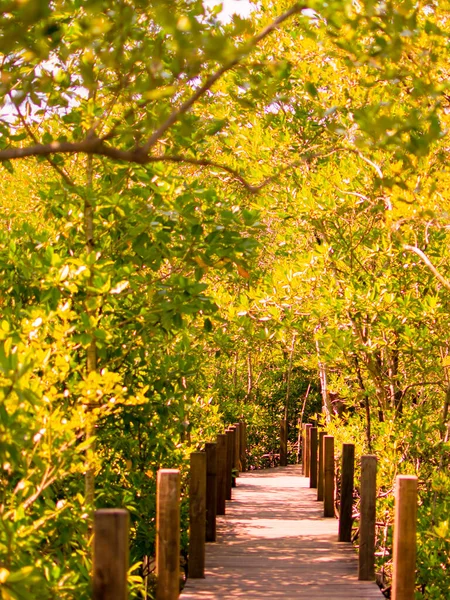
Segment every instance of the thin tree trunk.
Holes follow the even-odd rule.
[[[325,417],[326,422],[330,422],[332,411],[332,407],[328,392],[327,381],[327,376],[326,367],[325,363],[321,361],[320,354],[320,347],[319,342],[320,341],[316,340],[316,348],[318,361],[319,375],[320,379],[321,391],[323,403],[323,410]]]
[[[87,158],[87,186],[84,207],[85,243],[87,256],[94,251],[94,210],[92,198],[93,196],[93,159],[90,154]],[[94,502],[94,494],[95,490],[94,471],[95,443],[92,441],[86,452],[86,458],[87,468],[85,478],[85,497],[86,503],[93,508]],[[87,361],[86,366],[88,375],[97,370],[97,347],[94,337],[87,348]],[[92,411],[88,410],[87,421],[85,434],[87,439],[93,436],[95,429]],[[93,283],[93,270],[91,265],[88,287],[92,287]],[[86,299],[89,299],[89,292]]]
[[[290,398],[291,382],[292,369],[294,349],[295,349],[296,335],[296,331],[293,334],[291,347],[289,357],[288,369],[287,373],[286,382],[286,388],[285,411],[284,416],[286,423],[288,420],[288,415]]]
[[[354,360],[358,381],[363,395],[366,417],[366,438],[368,446],[369,453],[373,452],[372,451],[371,434],[371,416],[370,403],[369,399],[362,376],[358,359],[356,355],[354,355]]]

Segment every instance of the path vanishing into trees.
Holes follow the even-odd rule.
[[[227,502],[226,516],[218,518],[217,543],[207,544],[205,579],[188,579],[180,600],[243,598],[250,600],[282,598],[286,600],[310,599],[333,600],[381,600],[383,596],[376,583],[357,581],[358,565],[357,556],[351,544],[338,542],[338,519],[324,518],[322,503],[316,501],[317,491],[309,488],[309,479],[302,476],[301,466],[288,466],[241,474],[233,491],[233,502]]]

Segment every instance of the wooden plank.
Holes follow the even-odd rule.
[[[243,600],[296,600],[300,598],[320,600],[382,600],[383,596],[374,582],[362,582],[357,579],[357,556],[351,544],[337,542],[338,520],[324,518],[321,506],[316,500],[316,490],[309,488],[309,480],[301,475],[301,466],[292,466],[249,472],[241,475],[239,486],[233,493],[233,502],[227,508],[227,516],[218,518],[217,543],[207,545],[205,580],[188,580],[179,600],[225,600],[237,598]]]

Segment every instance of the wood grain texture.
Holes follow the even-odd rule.
[[[129,516],[128,511],[117,509],[104,509],[95,511],[94,516],[93,567],[93,600],[128,600],[127,588],[128,555],[129,549]]]
[[[352,516],[353,502],[354,472],[354,466],[355,448],[354,444],[343,444],[342,449],[341,487],[340,489],[341,493],[339,509],[339,541],[344,542],[351,542],[353,520]]]
[[[189,536],[189,573],[192,578],[204,578],[205,556],[205,534],[206,512],[206,479],[207,457],[205,453],[201,452],[193,452],[190,456],[189,499],[189,513],[190,517]]]
[[[375,580],[375,545],[376,523],[376,502],[377,490],[376,483],[377,457],[373,455],[363,455],[361,458],[361,488],[360,515],[359,556],[359,580]]]
[[[205,444],[206,462],[206,474],[207,472],[206,484],[206,541],[213,542],[216,540],[216,520],[217,498],[217,446],[215,442],[208,442]]]
[[[317,454],[318,446],[318,431],[317,427],[310,427],[310,440],[309,455],[310,453],[309,466],[310,488],[317,488],[317,466],[318,452]]]
[[[326,434],[326,431],[320,431],[319,434],[318,451],[319,449],[318,464],[318,470],[317,493],[317,501],[323,501],[324,474],[324,444],[323,439]]]
[[[357,556],[351,544],[337,542],[338,523],[336,519],[323,519],[321,506],[316,500],[316,491],[309,488],[309,480],[301,475],[301,469],[298,465],[245,473],[241,476],[239,486],[234,493],[234,499],[227,507],[227,516],[218,518],[217,544],[207,544],[206,559],[206,578],[202,580],[188,580],[179,600],[225,600],[237,598],[244,600],[384,600],[380,591],[374,582],[358,582],[357,577]]]
[[[417,501],[417,476],[399,475],[396,479],[394,531],[393,560],[392,600],[415,600],[416,543]]]
[[[157,585],[156,600],[177,600],[179,592],[180,548],[180,471],[173,469],[159,469],[157,476],[157,504],[156,527],[156,563]]]
[[[334,455],[334,437],[327,435],[323,437],[324,443],[324,517],[334,517],[335,515],[334,507],[335,491]]]
[[[234,441],[233,432],[229,427],[226,431],[227,445],[227,453],[226,476],[226,500],[231,500],[232,496],[232,475],[233,463]]]
[[[305,426],[305,435],[304,452],[305,456],[304,469],[304,473],[306,477],[310,477],[310,430],[313,424],[307,423]]]
[[[217,434],[217,500],[216,515],[225,515],[226,505],[227,475],[227,439],[226,434]]]

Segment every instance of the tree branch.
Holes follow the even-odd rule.
[[[299,13],[309,7],[308,6],[297,2],[291,8],[276,19],[251,40],[244,51],[239,53],[237,57],[221,67],[216,72],[209,76],[203,84],[197,88],[190,98],[189,98],[170,114],[166,121],[159,126],[150,137],[142,149],[143,152],[147,153],[173,124],[194,105],[196,101],[204,95],[224,74],[232,69],[262,41],[266,37],[278,28],[281,24],[292,16]]]
[[[403,245],[403,249],[414,253],[418,256],[435,276],[442,284],[446,289],[450,291],[450,281],[443,277],[425,253],[417,247],[405,244]]]

